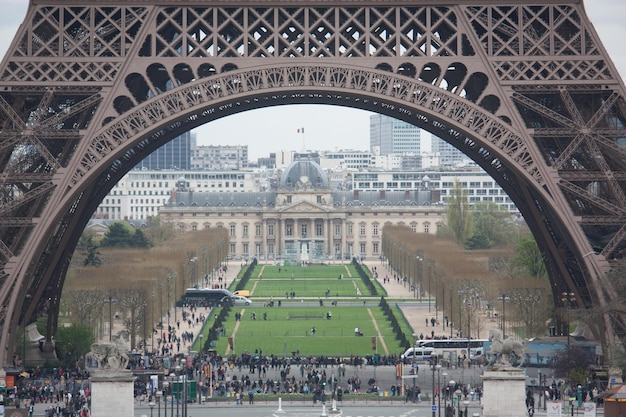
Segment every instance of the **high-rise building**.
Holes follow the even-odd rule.
[[[370,117],[370,150],[374,151],[375,147],[379,147],[380,155],[397,154],[408,154],[421,155],[422,150],[420,136],[421,129],[406,122],[401,121],[385,115],[375,114]]]
[[[458,165],[464,162],[471,162],[471,159],[468,157],[461,151],[442,139],[432,135],[431,138],[431,143],[432,153],[438,157],[440,167],[449,167]]]
[[[192,149],[191,162],[191,170],[205,170],[209,171],[222,170],[240,170],[248,167],[248,145],[211,145],[209,146],[197,146]]]
[[[195,133],[187,132],[165,144],[142,160],[136,167],[137,169],[152,170],[187,170],[191,169],[191,156],[192,150],[196,145],[196,137]]]

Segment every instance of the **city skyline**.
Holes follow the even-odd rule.
[[[248,145],[249,160],[267,156],[269,152],[309,149],[334,151],[344,149],[369,150],[369,116],[373,113],[352,108],[324,105],[302,104],[259,109],[226,117],[204,125],[191,131],[197,134],[198,145]],[[622,16],[626,15],[626,3],[621,0],[596,0],[585,2],[585,7],[591,21],[622,78],[626,75],[626,52],[621,43],[626,37],[626,26],[622,21]],[[28,0],[3,0],[4,13],[0,15],[0,53],[3,58],[19,26],[23,22],[28,4]],[[298,133],[298,129],[303,129],[305,133]],[[425,141],[431,135],[424,135]]]

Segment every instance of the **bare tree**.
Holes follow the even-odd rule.
[[[549,316],[549,301],[546,288],[529,287],[527,288],[513,288],[507,291],[511,302],[517,312],[518,320],[524,323],[524,334],[526,338],[533,337],[538,334],[544,334],[545,324]]]
[[[73,324],[91,327],[95,327],[97,319],[100,315],[103,303],[101,291],[95,290],[73,290],[64,294],[67,307],[66,311],[68,311],[70,315],[70,319]]]
[[[130,331],[131,339],[131,348],[137,348],[136,336],[140,335],[140,339],[145,331],[144,327],[145,317],[144,317],[147,300],[147,294],[146,290],[132,289],[120,292],[118,302],[123,314],[123,322],[125,327]]]

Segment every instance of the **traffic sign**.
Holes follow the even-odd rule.
[[[431,405],[431,411],[435,412],[436,410],[437,412],[438,407],[437,405]]]

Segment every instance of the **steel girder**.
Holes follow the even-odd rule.
[[[625,87],[584,11],[581,1],[545,1],[541,4],[507,0],[451,3],[438,0],[371,0],[355,5],[353,1],[250,1],[110,0],[104,5],[83,0],[34,0],[0,68],[0,302],[0,361],[5,365],[12,359],[14,328],[47,311],[49,319],[48,341],[55,330],[62,285],[74,247],[89,217],[113,185],[143,157],[178,135],[207,122],[250,109],[298,103],[318,103],[359,108],[392,116],[426,129],[461,149],[495,178],[521,210],[545,255],[556,302],[561,291],[574,292],[579,309],[607,305],[614,296],[605,275],[610,268],[609,259],[622,257],[626,248],[624,145],[626,141]],[[611,344],[622,318],[606,316],[597,330]]]

